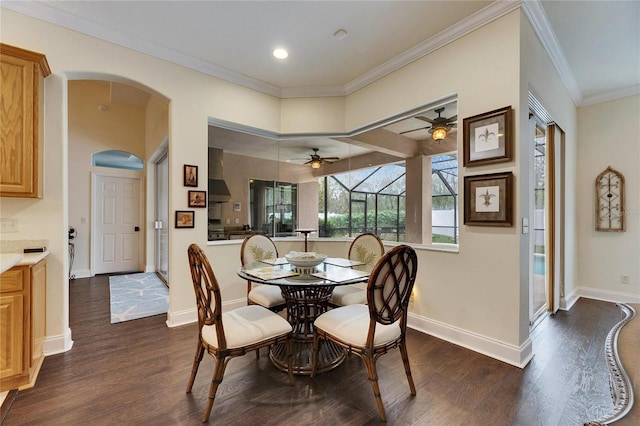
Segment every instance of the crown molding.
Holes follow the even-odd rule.
[[[280,88],[194,57],[142,40],[129,37],[117,32],[38,2],[3,1],[1,7],[57,25],[161,59],[234,83],[280,98],[319,97],[329,97],[344,96],[354,92],[459,38],[519,7],[520,1],[498,0],[467,18],[459,22],[432,38],[421,43],[343,86],[320,87]]]
[[[151,42],[128,37],[122,34],[41,3],[32,1],[10,1],[2,1],[3,8],[54,24],[164,60],[182,66],[279,98],[322,97],[338,97],[348,95],[415,61],[495,20],[516,9],[521,8],[548,54],[562,81],[576,105],[581,106],[615,99],[640,93],[640,89],[636,87],[626,88],[584,98],[545,13],[540,0],[498,0],[463,20],[344,85],[345,86],[281,88],[230,70],[192,56],[159,46]]]
[[[462,37],[520,7],[520,1],[504,0],[497,0],[484,8],[451,26],[445,30],[411,48],[392,59],[357,78],[345,85],[345,91],[347,95],[352,93],[401,68]]]
[[[640,84],[624,88],[613,90],[608,91],[605,93],[587,96],[586,95],[579,106],[581,107],[587,106],[599,103],[606,102],[630,96],[639,95],[640,93]]]
[[[583,96],[574,75],[569,66],[564,53],[560,45],[541,4],[540,0],[528,0],[522,2],[522,9],[525,15],[531,24],[537,36],[550,58],[562,81],[576,105],[581,105],[583,100]]]

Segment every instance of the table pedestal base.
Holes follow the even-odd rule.
[[[312,341],[300,341],[294,340],[292,364],[293,374],[300,375],[311,375],[312,370],[313,352],[313,346]],[[332,342],[322,341],[319,353],[317,370],[316,374],[332,370],[343,362],[346,356],[345,350]],[[287,365],[286,348],[286,344],[279,344],[272,347],[270,353],[270,358],[273,364],[280,370],[284,372],[288,371]]]
[[[293,327],[294,342],[292,364],[293,373],[299,375],[310,375],[312,370],[313,352],[313,323],[318,316],[327,311],[328,305],[334,286],[316,286],[312,287],[300,286],[281,286],[282,294],[287,303],[287,319]],[[322,341],[319,354],[316,374],[331,370],[341,364],[346,356],[345,350],[332,342]],[[279,344],[272,347],[270,353],[270,358],[276,367],[284,372],[288,371],[287,367],[286,344]]]

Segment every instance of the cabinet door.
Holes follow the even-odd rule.
[[[43,196],[43,156],[44,78],[50,74],[50,68],[43,54],[0,43],[0,130],[0,197],[16,197],[39,198]]]
[[[1,93],[0,126],[3,130],[0,134],[0,183],[3,196],[19,194],[30,194],[35,192],[34,174],[37,170],[37,144],[35,128],[34,104],[34,64],[30,61],[3,55],[1,63],[1,76],[0,87]]]
[[[0,337],[1,341],[0,350],[0,381],[5,378],[19,375],[23,373],[25,366],[23,355],[24,346],[23,335],[23,315],[24,299],[23,294],[15,294],[0,295]],[[0,389],[5,390],[4,386],[0,386]]]

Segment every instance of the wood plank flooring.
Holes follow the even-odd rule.
[[[379,382],[390,425],[581,425],[610,411],[613,406],[609,395],[608,372],[604,356],[604,341],[608,332],[622,317],[621,311],[612,303],[580,299],[571,310],[546,319],[532,332],[535,357],[525,369],[520,369],[416,331],[408,330],[408,351],[418,395],[411,397],[398,350],[379,358]],[[98,276],[93,278],[72,280],[70,286],[70,325],[75,343],[71,351],[46,357],[35,388],[19,392],[5,419],[4,425],[199,425],[205,405],[213,366],[212,357],[205,355],[191,395],[185,391],[196,346],[197,326],[193,324],[167,329],[163,315],[110,325],[108,276]],[[288,386],[287,375],[274,368],[264,350],[257,361],[253,354],[231,360],[213,406],[210,423],[224,425],[361,425],[380,424],[374,397],[363,366],[357,357],[351,356],[339,368],[314,378],[296,377],[295,387]]]

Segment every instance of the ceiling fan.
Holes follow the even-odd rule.
[[[340,157],[321,157],[318,153],[319,149],[317,148],[313,148],[311,149],[315,152],[312,154],[310,154],[310,160],[303,164],[310,164],[313,169],[317,169],[320,168],[321,164],[326,163],[324,162],[331,163],[340,159],[338,158]]]
[[[457,115],[447,118],[441,116],[441,113],[445,111],[445,106],[434,110],[439,116],[433,119],[423,116],[416,116],[415,118],[425,121],[431,124],[431,126],[423,127],[420,128],[402,132],[400,134],[413,132],[419,130],[428,129],[429,133],[432,134],[432,137],[437,143],[445,139],[447,132],[457,125]]]

